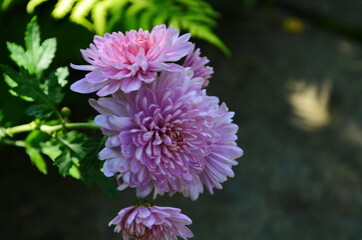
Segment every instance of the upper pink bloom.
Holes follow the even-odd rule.
[[[204,78],[193,78],[193,72],[189,67],[181,72],[163,72],[153,83],[145,85],[137,91],[126,94],[119,92],[112,98],[101,98],[97,101],[91,99],[90,104],[101,114],[95,117],[94,122],[101,127],[104,134],[109,135],[106,146],[99,154],[100,160],[106,160],[103,169],[106,176],[116,175],[120,185],[119,190],[129,187],[136,188],[138,197],[145,197],[154,189],[154,197],[158,194],[181,192],[185,197],[189,197],[194,200],[203,192],[204,185],[211,194],[213,188],[222,189],[221,183],[234,175],[231,167],[238,163],[234,160],[244,153],[236,144],[238,126],[232,123],[233,112],[229,112],[224,103],[220,105],[217,97],[206,96],[206,91],[202,89]]]
[[[184,225],[188,225],[192,223],[191,219],[185,215],[180,213],[180,209],[168,207],[148,206],[140,206],[136,207],[129,207],[121,210],[118,214],[109,224],[108,226],[115,225],[115,232],[121,232],[124,240],[134,239],[137,240],[177,240],[177,236],[185,239],[193,237],[192,232]]]
[[[200,50],[199,48],[194,51],[194,44],[191,53],[187,55],[187,56],[183,65],[185,67],[191,67],[194,72],[194,77],[200,77],[204,79],[203,87],[207,87],[209,83],[209,80],[214,72],[212,67],[205,65],[209,63],[209,59],[206,57],[200,57]]]
[[[137,90],[141,87],[142,82],[149,83],[155,80],[157,72],[166,71],[180,71],[184,68],[172,62],[176,62],[189,53],[192,48],[192,44],[188,40],[191,35],[187,33],[179,37],[179,31],[172,28],[172,26],[159,25],[153,28],[151,32],[145,31],[141,29],[138,31],[132,30],[124,34],[120,32],[109,34],[105,34],[104,37],[94,36],[94,44],[90,44],[89,48],[85,50],[81,50],[83,58],[91,65],[78,65],[70,64],[74,69],[90,71],[83,79],[79,80],[71,85],[71,89],[76,92],[83,93],[89,93],[97,91],[97,95],[104,96],[115,93],[119,89],[126,93]]]

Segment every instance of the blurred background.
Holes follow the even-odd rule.
[[[192,39],[201,49],[203,55],[208,57],[215,72],[207,90],[209,95],[219,96],[236,115],[234,120],[239,126],[238,143],[245,153],[234,168],[235,176],[223,184],[224,189],[212,195],[205,193],[195,202],[177,195],[170,197],[158,197],[155,204],[179,208],[194,221],[190,228],[195,234],[194,239],[267,240],[357,240],[362,238],[362,5],[362,1],[318,0],[267,0],[263,1],[253,0],[209,0],[209,5],[220,14],[216,19],[217,23],[213,30],[231,52],[229,57],[223,43],[214,40]],[[55,240],[122,239],[107,224],[121,208],[131,205],[135,199],[135,192],[131,188],[120,193],[120,200],[114,201],[96,188],[88,189],[82,182],[70,177],[62,178],[55,167],[50,167],[47,175],[43,175],[34,167],[23,149],[0,145],[0,216],[0,240],[36,240],[51,239]],[[93,32],[69,19],[69,15],[56,19],[51,14],[57,1],[48,1],[34,7],[32,15],[27,12],[27,1],[17,0],[5,0],[0,2],[3,9],[0,16],[0,63],[13,66],[6,48],[6,41],[23,44],[25,27],[33,15],[37,15],[43,39],[56,37],[58,45],[54,66],[69,66],[70,62],[79,64],[84,63],[78,50],[86,48],[92,42],[94,31],[105,31],[100,24]],[[4,121],[13,126],[31,121],[24,113],[27,103],[10,95],[4,82],[0,80],[0,107],[4,114]],[[62,105],[72,108],[71,120],[78,121],[92,119],[96,114],[86,102],[89,97],[68,91]],[[69,82],[81,79],[81,72],[70,70]],[[128,30],[129,25],[122,23],[113,25],[113,31]]]

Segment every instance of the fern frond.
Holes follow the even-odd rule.
[[[163,24],[171,24],[176,28],[184,29],[189,32],[194,36],[210,42],[220,48],[228,56],[230,52],[222,41],[214,34],[212,30],[217,24],[216,19],[220,15],[204,0],[58,0],[52,13],[53,17],[58,18],[62,18],[70,13],[70,20],[85,27],[99,35],[103,35],[106,32],[114,31],[116,27],[121,30],[138,29],[136,28],[150,29],[156,25]],[[30,0],[28,4],[28,11],[32,12],[36,6],[47,0]]]
[[[86,18],[90,13],[95,6],[95,3],[99,0],[80,0],[75,6],[71,14],[70,19],[76,23],[77,23],[84,26],[91,31],[93,31],[94,28],[92,22],[91,22]]]
[[[133,1],[130,7],[126,10],[125,15],[125,17],[126,21],[124,21],[124,25],[125,25],[127,29],[135,29],[139,27],[139,23],[138,19],[139,17],[139,13],[143,10],[147,10],[150,6],[148,2],[146,1],[139,0],[137,1]]]
[[[57,19],[63,18],[66,15],[71,11],[76,1],[77,0],[59,0],[56,5],[52,13],[52,16]]]
[[[35,7],[48,0],[30,0],[27,5],[27,12],[29,13],[33,13],[33,12],[35,8]]]

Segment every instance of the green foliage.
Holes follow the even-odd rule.
[[[70,13],[70,20],[85,27],[91,31],[93,31],[97,34],[102,35],[107,32],[111,32],[119,28],[127,30],[140,28],[149,29],[158,24],[171,24],[176,28],[184,29],[195,37],[205,40],[219,47],[228,56],[230,52],[223,42],[215,34],[212,30],[216,25],[215,19],[220,16],[208,3],[203,0],[58,0],[52,13],[53,17],[58,18],[62,18]],[[27,12],[32,13],[35,7],[42,3],[44,0],[31,0],[28,4]]]
[[[34,17],[27,26],[25,36],[25,48],[15,43],[6,43],[10,53],[10,58],[15,62],[19,69],[17,70],[5,65],[0,65],[0,69],[4,72],[4,79],[10,88],[10,92],[14,95],[32,103],[32,105],[25,112],[37,119],[31,123],[10,128],[12,131],[0,125],[0,139],[1,143],[9,143],[16,146],[24,147],[32,162],[40,172],[47,175],[47,159],[52,160],[53,164],[58,167],[59,173],[63,176],[72,176],[73,178],[80,179],[89,187],[95,184],[108,195],[117,199],[117,193],[116,189],[109,179],[101,172],[102,162],[98,160],[97,155],[104,145],[105,138],[101,141],[93,139],[84,134],[74,130],[69,132],[66,126],[70,111],[68,108],[63,108],[62,115],[57,107],[64,97],[63,88],[68,83],[66,79],[69,73],[67,67],[60,67],[52,71],[47,71],[54,57],[56,49],[56,41],[54,38],[48,39],[41,43],[39,26],[36,21]],[[25,132],[30,131],[24,141],[16,141],[12,140],[13,132]],[[52,114],[56,114],[57,120],[46,121],[45,119],[52,116]],[[0,122],[3,115],[0,110]],[[46,129],[41,127],[46,125]]]
[[[79,160],[84,156],[84,152],[81,146],[84,141],[85,137],[84,135],[75,131],[72,131],[51,139],[48,143],[48,145],[43,145],[44,150],[50,158],[54,161],[54,165],[58,166],[59,172],[62,176],[71,175],[74,177],[79,179],[80,177],[79,171],[74,169],[77,169],[79,165]],[[70,171],[73,167],[73,172]],[[76,172],[76,175],[73,175],[74,172]]]
[[[80,160],[80,164],[79,169],[81,173],[81,178],[85,185],[90,188],[95,184],[106,194],[114,199],[118,199],[119,197],[116,190],[113,185],[111,179],[104,176],[104,175],[100,170],[102,167],[103,162],[98,160],[98,155],[99,151],[103,148],[106,138],[104,136],[100,142],[99,139],[89,139],[83,143],[82,147],[86,153],[84,157]]]
[[[5,74],[5,82],[9,85],[11,94],[15,96],[19,96],[28,101],[34,101],[35,103],[26,110],[26,113],[37,118],[42,118],[49,117],[52,113],[57,112],[56,108],[63,98],[64,95],[62,89],[67,83],[66,78],[68,75],[68,69],[64,67],[59,68],[52,72],[46,77],[43,77],[45,71],[49,66],[53,60],[56,49],[56,38],[47,39],[40,45],[40,31],[35,16],[27,26],[25,36],[25,44],[26,50],[21,46],[14,43],[6,43],[11,54],[10,57],[16,63],[21,71],[17,71],[7,66],[3,65],[0,66]]]
[[[53,160],[54,165],[58,166],[59,172],[63,177],[69,175],[77,179],[81,179],[85,184],[86,186],[90,187],[95,184],[106,194],[113,198],[118,198],[117,192],[114,186],[111,182],[100,170],[102,166],[102,162],[98,160],[97,153],[104,147],[105,137],[101,141],[90,138],[83,134],[76,131],[71,131],[60,135],[45,142],[40,143],[42,153],[46,155]]]
[[[31,75],[35,75],[40,78],[44,70],[48,68],[54,57],[56,49],[56,38],[51,38],[46,40],[40,45],[40,33],[39,26],[36,22],[35,16],[27,26],[25,36],[25,46],[26,50],[21,46],[14,43],[7,43],[7,47],[11,53],[10,58],[20,67],[24,67]]]
[[[30,158],[32,162],[37,168],[41,173],[47,174],[47,168],[46,163],[42,155],[41,154],[41,148],[39,145],[39,143],[45,140],[49,139],[49,136],[45,135],[41,132],[37,130],[35,130],[30,133],[25,140],[25,149]]]

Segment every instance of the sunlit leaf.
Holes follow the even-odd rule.
[[[56,38],[51,38],[46,40],[40,45],[40,33],[39,26],[36,22],[35,16],[29,23],[26,28],[25,37],[25,44],[26,50],[22,47],[14,43],[7,43],[7,46],[11,54],[10,56],[13,61],[20,67],[24,67],[30,74],[35,74],[39,79],[42,74],[44,70],[48,68],[54,57],[56,49]]]
[[[69,170],[69,175],[76,179],[79,179],[77,180],[81,179],[81,175],[78,167],[77,166],[73,164],[71,168]]]
[[[39,171],[45,174],[47,174],[47,170],[46,163],[44,159],[38,150],[29,145],[26,145],[25,149],[27,154],[28,154],[32,162],[37,168]]]
[[[68,67],[58,67],[60,68],[56,69],[55,76],[57,77],[59,85],[62,87],[63,87],[69,82],[65,79],[68,77],[69,73]]]
[[[44,159],[41,154],[41,148],[39,144],[41,142],[49,140],[49,136],[37,130],[33,130],[35,131],[30,132],[26,138],[25,141],[25,149],[30,158],[32,162],[37,168],[41,173],[47,174],[47,168],[46,163]]]
[[[27,58],[25,52],[25,51],[22,46],[20,46],[14,43],[7,42],[7,47],[11,54],[10,57],[19,67],[25,67],[25,69],[28,65]]]

